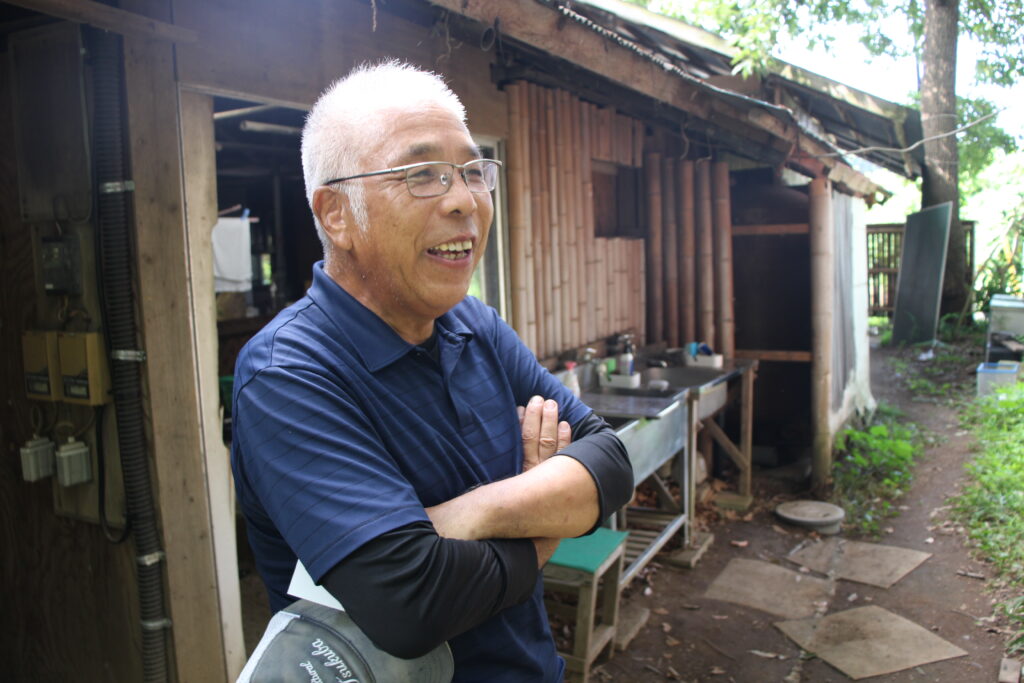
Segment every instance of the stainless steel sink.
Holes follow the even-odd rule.
[[[724,380],[729,374],[720,368],[686,367],[648,368],[642,372],[641,381],[644,386],[651,382],[660,380],[666,382],[674,389],[689,389],[690,395],[697,397],[697,417],[702,420],[712,415],[724,406],[727,398],[727,386]]]

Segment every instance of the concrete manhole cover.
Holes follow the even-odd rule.
[[[822,534],[831,535],[839,533],[841,521],[845,518],[845,510],[835,505],[821,501],[805,500],[800,500],[783,503],[776,507],[776,514],[790,523],[808,527]]]

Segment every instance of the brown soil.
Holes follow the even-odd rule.
[[[837,579],[827,613],[871,604],[880,606],[921,625],[968,652],[967,656],[920,666],[871,680],[963,682],[996,681],[1006,637],[998,622],[978,620],[993,615],[994,594],[986,588],[989,582],[959,575],[957,570],[991,576],[991,568],[973,558],[963,535],[947,518],[947,498],[959,490],[965,480],[963,464],[972,457],[973,437],[960,427],[956,409],[948,395],[966,395],[974,389],[971,369],[980,360],[965,351],[962,366],[952,369],[953,388],[944,398],[931,401],[914,400],[903,377],[894,372],[890,359],[897,357],[914,367],[917,351],[874,350],[872,354],[872,387],[876,399],[897,406],[932,435],[934,443],[920,458],[911,490],[898,502],[900,515],[889,520],[880,542],[932,553],[932,557],[888,590]],[[651,610],[650,620],[625,652],[617,652],[597,668],[590,680],[633,682],[674,680],[756,682],[764,681],[817,682],[850,680],[819,658],[801,659],[801,650],[772,625],[778,618],[753,609],[703,598],[705,590],[732,558],[759,559],[795,569],[784,557],[809,534],[804,530],[783,524],[771,511],[775,503],[807,492],[756,473],[757,501],[752,515],[720,520],[710,526],[716,540],[694,570],[680,569],[661,562],[645,596],[644,586],[635,584],[625,596],[624,604],[643,605]],[[785,657],[770,660],[751,653],[752,649]],[[735,547],[729,541],[747,541],[746,547]]]

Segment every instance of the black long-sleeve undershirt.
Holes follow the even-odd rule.
[[[475,626],[508,607],[522,603],[530,597],[538,579],[536,549],[530,539],[493,539],[481,541],[463,541],[440,537],[429,522],[417,522],[382,534],[346,556],[321,579],[321,583],[345,608],[360,627],[380,648],[398,657],[414,658]],[[597,487],[600,513],[594,528],[631,498],[633,487],[632,470],[624,446],[604,420],[592,413],[572,427],[573,442],[559,453],[576,459],[588,469]]]

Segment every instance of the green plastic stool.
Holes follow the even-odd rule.
[[[576,612],[563,615],[575,618],[575,633],[572,653],[562,652],[568,670],[578,675],[586,683],[592,664],[605,648],[613,642],[617,626],[620,591],[619,582],[623,570],[625,542],[629,532],[598,528],[592,535],[563,540],[543,571],[545,589],[551,592],[577,594]],[[565,612],[565,606],[548,600],[547,606],[550,613]],[[598,596],[602,599],[598,611]]]

